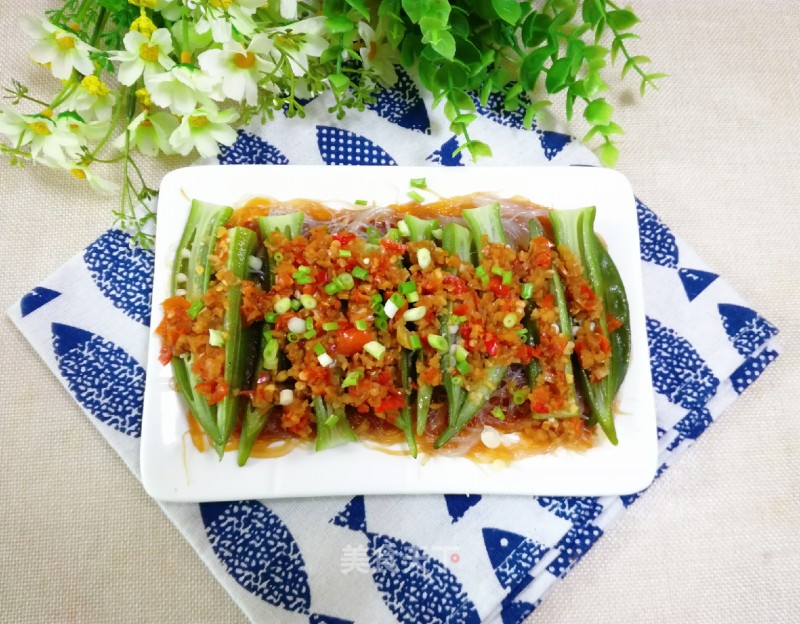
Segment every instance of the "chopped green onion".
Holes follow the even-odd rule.
[[[355,370],[348,373],[340,386],[343,388],[354,386],[363,378],[364,374],[363,370]]]
[[[300,337],[297,333],[293,332],[289,332],[286,337],[288,342],[293,343],[295,343],[299,341]]]
[[[506,416],[502,409],[498,406],[497,406],[492,409],[491,414],[497,419],[503,421],[505,420]]]
[[[399,304],[395,298],[397,294],[395,293],[385,304],[383,308],[383,312],[387,318],[394,318],[400,307],[405,304],[405,300],[401,298]]]
[[[418,350],[422,348],[422,343],[420,337],[415,333],[409,334],[409,345],[412,350]]]
[[[526,401],[528,394],[527,390],[521,389],[522,390],[517,390],[513,393],[512,398],[514,405],[522,405]]]
[[[364,319],[358,319],[360,320],[356,320],[354,324],[356,329],[360,330],[361,331],[365,331],[367,328],[367,321]]]
[[[338,254],[340,258],[349,258],[352,256],[352,252],[348,250],[340,250]]]
[[[364,268],[360,266],[356,266],[351,272],[352,276],[361,280],[366,280],[370,273]]]
[[[314,282],[314,278],[312,276],[303,273],[294,278],[296,283],[299,285],[305,285],[310,284]]]
[[[269,312],[264,315],[264,321],[268,323],[274,324],[277,321],[278,315],[276,312]]]
[[[375,318],[374,323],[375,327],[380,330],[385,330],[388,326],[387,318],[384,316],[379,316]]]
[[[366,234],[367,242],[376,244],[380,241],[381,236],[380,232],[374,226],[370,226],[366,228]]]
[[[352,275],[348,273],[344,273],[339,275],[334,279],[334,283],[338,284],[342,290],[351,290],[354,286],[354,279]]]
[[[282,297],[275,303],[274,307],[274,311],[278,314],[282,314],[287,312],[291,307],[291,299],[287,297]]]
[[[299,299],[302,306],[306,309],[311,310],[315,308],[317,304],[316,299],[312,295],[306,294],[302,294]]]
[[[434,334],[430,334],[428,337],[428,342],[431,347],[440,351],[448,351],[448,343],[447,339],[441,336]]]
[[[443,229],[441,228],[436,228],[431,231],[431,233],[432,237],[437,240],[442,240],[443,234]]]
[[[216,347],[221,347],[225,345],[225,338],[223,332],[219,330],[215,329],[209,329],[209,345]]]
[[[429,267],[431,263],[431,255],[429,249],[422,247],[417,252],[417,263],[423,270]]]
[[[191,319],[195,319],[199,313],[204,307],[204,304],[202,300],[197,300],[188,308],[187,313]]]
[[[279,394],[279,404],[283,406],[288,406],[293,402],[294,398],[294,394],[293,390],[289,389],[283,389]]]
[[[472,367],[465,361],[464,362],[457,363],[456,368],[460,373],[465,375],[471,371]]]
[[[407,281],[402,283],[398,287],[398,292],[402,295],[406,295],[412,292],[417,292],[417,286],[415,282],[411,281]]]
[[[383,345],[376,341],[370,341],[364,345],[363,349],[369,354],[373,357],[378,360],[382,359],[386,349]]]
[[[395,293],[390,297],[389,301],[393,302],[398,308],[402,307],[405,303],[405,299],[399,294]]]
[[[296,299],[292,299],[290,303],[290,308],[291,306],[292,310],[297,311],[299,310],[301,306],[300,301]]]
[[[483,266],[479,266],[475,269],[476,274],[484,285],[487,285],[489,282],[489,278],[486,270]]]
[[[414,188],[422,189],[426,189],[427,185],[426,178],[412,178],[410,181],[410,185]]]
[[[325,348],[324,347],[321,343],[316,343],[313,348],[313,350],[317,356],[321,355],[326,352]]]
[[[265,343],[272,341],[274,339],[272,331],[268,330],[265,330],[262,335],[263,339]]]
[[[272,340],[267,342],[262,353],[262,357],[264,362],[264,367],[270,370],[274,370],[273,364],[277,366],[277,357],[279,348],[279,344],[277,340]]]
[[[502,276],[502,284],[505,285],[510,285],[512,282],[513,277],[513,273],[509,270],[504,272]]]
[[[504,316],[502,323],[504,327],[508,329],[512,328],[516,325],[518,321],[518,317],[513,313],[509,313]]]
[[[497,265],[493,265],[491,269],[491,273],[495,275],[502,276],[503,276],[504,272],[505,272],[503,268]]]
[[[419,203],[423,203],[424,201],[424,197],[415,191],[408,191],[408,196],[416,202]],[[402,227],[401,229],[400,227],[401,231],[402,233]]]
[[[458,345],[454,353],[456,361],[459,363],[466,361],[468,357],[468,352],[462,345]]]
[[[404,320],[412,322],[420,320],[425,317],[428,309],[424,306],[417,307],[406,310],[403,316]]]
[[[396,228],[403,237],[408,237],[410,234],[410,230],[405,220],[401,220],[397,222]],[[417,200],[420,201],[422,200]]]
[[[528,336],[528,330],[524,328],[523,328],[519,330],[518,329],[517,334],[521,341],[526,341]]]
[[[377,308],[382,308],[383,302],[382,296],[380,294],[376,294],[371,297],[371,304],[374,310]]]
[[[386,237],[390,240],[397,242],[401,240],[401,231],[397,228],[390,228],[387,232]]]
[[[305,321],[299,317],[293,317],[288,321],[287,326],[288,330],[295,333],[301,333],[306,331],[309,329]]]
[[[526,300],[531,298],[533,294],[533,285],[529,283],[525,283],[522,287],[521,294],[521,298]]]
[[[322,328],[323,330],[327,331],[331,331],[338,330],[339,328],[339,323],[337,322],[326,322],[328,323],[323,323]]]
[[[419,293],[415,291],[406,295],[406,298],[409,303],[415,303],[419,301],[420,297]]]
[[[357,205],[361,206],[365,206],[369,204],[368,203],[367,200],[359,199],[358,199],[353,202]]]
[[[303,334],[303,338],[307,340],[309,340],[315,337],[316,337],[317,333],[315,329],[310,329]]]
[[[280,252],[276,252],[273,256],[273,258],[274,262],[279,263],[283,261],[284,257],[282,253]]]
[[[305,321],[305,328],[306,330],[310,330],[314,328],[314,325],[313,320],[311,317],[307,317]]]
[[[326,353],[322,353],[324,354],[319,355],[317,359],[321,366],[328,367],[332,365],[334,361],[330,355]]]
[[[335,282],[331,282],[327,284],[326,284],[324,288],[325,292],[329,295],[333,295],[337,294],[341,290]]]
[[[467,320],[466,316],[461,316],[451,315],[448,322],[451,325],[457,325],[462,323],[466,321]]]

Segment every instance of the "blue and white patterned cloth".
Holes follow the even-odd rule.
[[[637,497],[553,498],[448,495],[444,496],[331,498],[289,501],[249,501],[209,504],[162,504],[164,511],[252,621],[321,624],[440,623],[523,622],[553,585],[568,572]],[[127,234],[111,229],[8,310],[12,319],[135,475],[139,475],[138,458],[153,258],[150,253],[130,247]],[[648,333],[657,409],[661,474],[777,356],[776,328],[747,305],[640,201],[638,205]],[[465,155],[451,156],[457,143],[440,111],[434,109],[406,74],[396,88],[383,92],[369,109],[338,121],[328,115],[324,97],[308,103],[306,119],[279,118],[263,127],[252,127],[219,156],[219,163],[439,165],[468,166]],[[502,112],[502,101],[481,108],[471,134],[490,143],[496,155],[488,165],[597,164],[593,154],[565,134],[539,129],[523,131],[519,112]]]

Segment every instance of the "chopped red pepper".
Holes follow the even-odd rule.
[[[340,232],[333,235],[332,238],[337,241],[341,243],[343,246],[354,240],[357,236],[351,232]]]
[[[342,328],[337,332],[336,341],[337,352],[347,356],[351,356],[363,350],[364,345],[368,343],[372,338],[369,332],[360,330],[353,328]]]
[[[611,333],[622,327],[623,323],[619,319],[609,313],[607,316],[607,323],[608,331]]]
[[[165,366],[171,362],[173,355],[171,349],[166,345],[162,345],[160,352],[159,358],[159,362]]]
[[[484,336],[484,344],[487,355],[491,357],[496,356],[498,351],[498,342],[496,337],[490,332],[486,332]]]
[[[462,279],[456,276],[448,274],[443,278],[443,283],[452,287],[452,292],[455,294],[464,294],[469,290],[466,282]]]
[[[502,284],[502,279],[496,275],[492,275],[489,282],[489,290],[498,297],[502,298],[510,296],[511,291],[510,286]]]
[[[402,408],[406,404],[402,393],[399,389],[391,388],[389,393],[375,409],[375,413],[381,413]]]
[[[469,308],[466,304],[458,304],[453,307],[453,313],[458,316],[463,316],[469,313]]]
[[[206,398],[209,405],[213,405],[222,401],[229,391],[226,382],[223,380],[219,381],[215,380],[209,380],[198,383],[195,387],[196,390]]]
[[[406,246],[402,244],[387,238],[382,238],[380,243],[384,250],[389,253],[402,254],[406,251]]]

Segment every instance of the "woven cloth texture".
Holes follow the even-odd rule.
[[[710,622],[790,621],[800,606],[795,588],[800,584],[800,428],[791,391],[798,367],[800,340],[792,312],[799,300],[795,242],[800,234],[798,165],[800,161],[800,50],[800,6],[790,2],[760,4],[701,2],[676,6],[637,1],[644,49],[670,77],[661,90],[640,101],[633,84],[613,87],[621,124],[626,128],[618,169],[628,176],[637,193],[716,270],[782,330],[783,356],[615,526],[534,613],[533,622],[620,621],[671,622],[681,617]],[[15,622],[241,622],[245,618],[52,377],[5,316],[0,321],[3,351],[0,393],[7,406],[0,428],[5,464],[0,475],[0,492],[5,503],[0,512],[0,620]],[[1,310],[109,227],[113,198],[97,196],[71,178],[42,169],[12,170],[4,163],[0,168],[0,221],[5,227],[0,285]],[[26,57],[28,43],[15,25],[19,14],[42,11],[53,4],[39,1],[0,5],[4,52],[0,59],[0,80],[7,84],[13,76],[44,90],[54,86]],[[147,173],[152,183],[182,160],[148,163]]]

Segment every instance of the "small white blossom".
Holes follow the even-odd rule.
[[[198,60],[200,67],[210,76],[220,79],[222,92],[224,96],[238,102],[244,101],[251,106],[257,104],[258,86],[258,80],[275,66],[257,54],[251,50],[252,44],[246,48],[240,43],[231,41],[223,44],[222,49],[216,49],[208,50],[199,55]]]
[[[96,175],[88,166],[82,164],[66,163],[61,166],[69,171],[72,176],[79,180],[85,180],[91,188],[97,191],[105,193],[111,193],[118,190],[118,185],[106,179]]]
[[[297,19],[297,0],[280,0],[279,11],[281,16],[285,19]]]
[[[215,156],[219,151],[219,144],[230,145],[234,143],[237,138],[237,133],[228,125],[238,118],[238,113],[230,109],[219,111],[213,105],[199,108],[184,117],[178,129],[174,131],[170,139],[170,144],[176,152],[182,155],[187,155],[192,149],[196,149],[201,156],[206,157]]]
[[[76,112],[72,111],[65,111],[57,115],[53,118],[58,130],[65,133],[68,132],[78,137],[81,144],[84,145],[89,141],[95,141],[101,139],[108,131],[108,123],[104,121],[96,121],[88,122]]]
[[[271,57],[275,63],[279,62],[282,52],[287,57],[293,72],[297,76],[304,76],[308,71],[308,57],[319,57],[328,47],[328,41],[322,36],[326,29],[325,25],[326,17],[319,16],[302,20],[277,28],[269,29],[254,36],[249,48]]]
[[[24,18],[21,23],[22,30],[36,41],[31,50],[30,57],[36,62],[43,64],[49,64],[54,77],[64,80],[69,79],[74,69],[85,75],[93,74],[94,68],[89,53],[97,50],[80,39],[75,34],[57,27],[45,19],[29,16]]]
[[[383,35],[380,28],[377,33],[366,22],[362,21],[358,23],[358,31],[364,44],[359,50],[364,68],[373,70],[378,76],[380,81],[386,86],[391,86],[397,82],[397,74],[394,66],[400,61],[398,52],[391,46]]]
[[[109,55],[110,60],[120,62],[117,76],[120,83],[129,86],[133,84],[144,74],[145,79],[156,74],[172,68],[176,63],[169,56],[173,49],[171,33],[165,27],[155,30],[150,38],[137,31],[129,31],[123,39],[124,51],[119,51]]]
[[[256,25],[252,17],[258,8],[265,4],[265,0],[210,0],[210,6],[207,6],[203,14],[197,21],[197,32],[201,34],[210,31],[214,40],[219,43],[224,43],[232,39],[232,28],[236,28],[239,33],[246,37],[251,36],[256,29]],[[191,7],[195,4],[192,0],[188,0],[187,4]]]
[[[44,115],[23,115],[12,109],[5,109],[0,116],[0,133],[5,135],[12,139],[14,146],[24,147],[29,146],[31,157],[51,165],[75,158],[80,151],[81,141],[77,133],[72,132],[65,124],[58,124],[52,119]]]
[[[150,156],[157,156],[159,151],[168,154],[175,153],[169,143],[169,138],[180,124],[174,115],[164,112],[151,113],[143,110],[139,115],[132,120],[126,129],[130,134],[129,142],[130,146],[135,147],[144,154]],[[123,150],[125,143],[125,132],[114,140],[114,146]]]
[[[111,117],[117,97],[116,93],[112,91],[94,75],[90,75],[83,78],[70,95],[62,104],[64,108],[78,112],[84,118],[93,116],[99,121],[108,121]]]
[[[153,103],[178,115],[187,115],[200,103],[205,104],[210,102],[209,98],[220,100],[225,99],[219,88],[219,83],[194,66],[180,64],[175,66],[169,71],[151,76],[145,79],[145,84]]]

